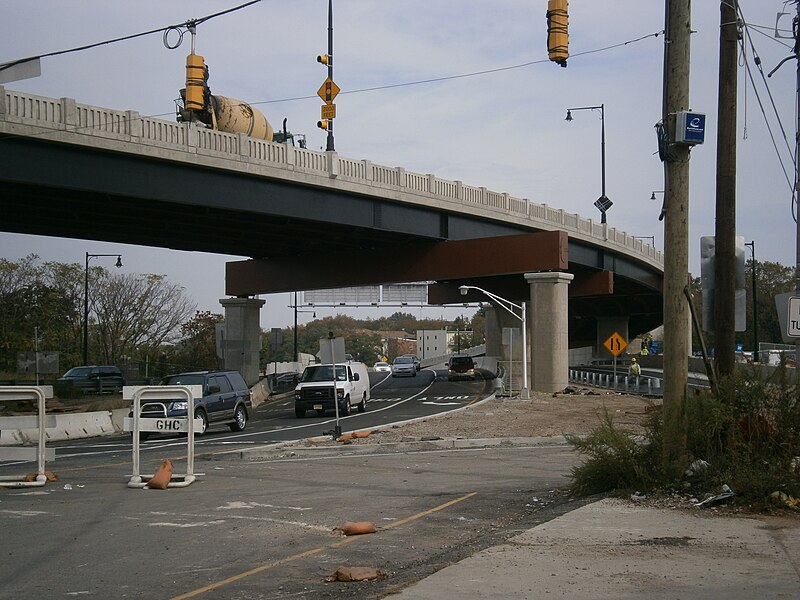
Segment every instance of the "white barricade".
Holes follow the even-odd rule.
[[[47,480],[45,472],[45,460],[55,460],[55,450],[46,448],[46,428],[55,428],[55,418],[46,416],[45,399],[53,397],[53,386],[0,386],[0,401],[25,401],[36,400],[38,412],[37,416],[22,416],[0,417],[0,429],[37,429],[38,438],[37,448],[4,447],[0,448],[0,460],[21,460],[26,461],[37,460],[37,472],[34,481],[27,481],[27,475],[15,476],[0,476],[0,487],[16,487],[43,486]]]
[[[140,474],[140,432],[187,433],[187,469],[185,474],[173,474],[168,487],[186,487],[196,480],[194,472],[194,427],[202,427],[202,420],[188,417],[194,413],[194,398],[202,397],[202,386],[193,385],[189,386],[123,386],[123,399],[132,400],[132,417],[125,417],[122,430],[132,432],[133,473],[127,485],[132,488],[144,488],[154,474],[144,475]],[[187,417],[140,418],[141,405],[149,401],[162,401],[167,405],[173,401],[185,401],[187,405]]]

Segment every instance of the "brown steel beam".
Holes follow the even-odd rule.
[[[568,266],[568,237],[565,231],[550,231],[524,234],[465,240],[454,240],[430,244],[406,244],[393,247],[390,255],[373,251],[333,252],[317,257],[289,257],[279,260],[252,260],[226,262],[226,294],[232,296],[249,296],[259,294],[380,284],[494,276],[548,270],[566,270]]]

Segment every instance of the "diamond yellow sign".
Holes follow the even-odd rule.
[[[604,346],[612,355],[616,357],[624,351],[628,344],[626,340],[617,332],[615,332],[604,342]]]
[[[327,78],[318,91],[318,96],[327,104],[331,104],[340,91],[340,88],[329,78]]]

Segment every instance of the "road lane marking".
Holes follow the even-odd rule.
[[[329,549],[336,548],[360,539],[369,539],[369,536],[350,536],[336,542],[264,564],[244,572],[171,598],[170,600],[186,600],[220,588],[250,576],[258,574],[276,567],[296,561],[319,553]],[[422,512],[415,514],[382,527],[379,531],[391,529],[410,523],[450,507],[475,496],[478,492],[470,492],[468,494]]]

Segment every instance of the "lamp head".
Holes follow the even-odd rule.
[[[573,118],[571,114],[571,110],[568,110],[566,116],[565,120],[569,122],[573,120]]]
[[[460,286],[459,288],[461,295],[467,295],[468,291],[468,286]]]
[[[117,260],[115,264],[116,268],[121,268],[123,265],[121,258],[121,255],[117,255]]]

